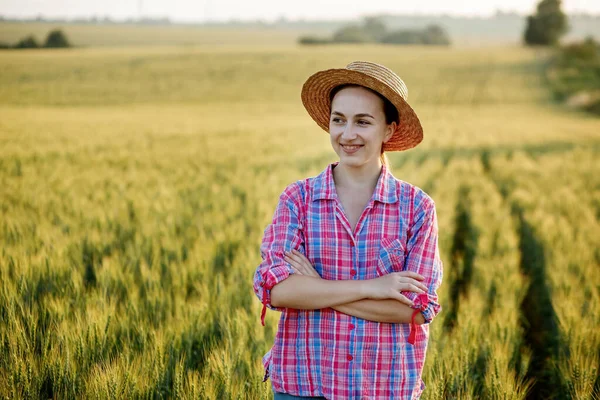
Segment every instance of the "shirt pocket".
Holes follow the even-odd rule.
[[[400,239],[396,238],[382,238],[377,265],[377,273],[379,277],[390,273],[403,271],[406,257],[406,250],[404,245]]]

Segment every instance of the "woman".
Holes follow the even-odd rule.
[[[264,382],[270,377],[276,400],[280,398],[374,399],[414,399],[420,396],[425,386],[421,378],[429,334],[428,325],[441,310],[436,292],[442,282],[442,267],[438,247],[435,202],[420,188],[395,178],[390,172],[384,152],[406,150],[421,143],[423,135],[419,119],[406,100],[407,89],[402,80],[390,69],[375,63],[356,61],[343,68],[320,71],[308,78],[302,89],[302,101],[309,114],[330,136],[332,146],[340,160],[328,165],[318,176],[300,180],[288,185],[281,195],[271,224],[266,227],[261,247],[262,262],[254,274],[254,291],[263,304],[261,316],[263,326],[266,308],[280,311],[281,315],[273,347],[262,359],[265,369]]]

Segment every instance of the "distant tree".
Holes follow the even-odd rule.
[[[421,32],[414,30],[396,30],[387,34],[381,41],[382,43],[393,44],[422,44],[423,38]]]
[[[20,49],[39,48],[39,46],[36,40],[33,36],[30,35],[20,40],[14,47],[15,48]]]
[[[341,28],[334,33],[333,38],[333,42],[344,43],[362,43],[371,41],[369,34],[361,27],[357,25],[350,25]]]
[[[55,29],[48,33],[44,46],[44,47],[49,48],[63,48],[70,47],[70,45],[65,34],[59,29]]]
[[[438,45],[450,45],[450,40],[448,35],[444,29],[437,25],[429,25],[423,30],[399,30],[393,31],[386,35],[381,41],[382,43],[395,44],[415,44]]]
[[[538,5],[536,14],[527,17],[526,29],[524,33],[524,40],[527,45],[553,45],[557,44],[560,38],[568,29],[567,18],[561,9],[561,0],[542,0]]]
[[[364,26],[363,28],[366,34],[367,34],[375,41],[380,41],[387,33],[387,28],[379,17],[365,17],[364,22]]]
[[[363,25],[351,25],[343,26],[334,33],[331,40],[317,38],[309,36],[301,37],[298,43],[305,44],[330,43],[375,43],[400,44],[450,45],[450,40],[448,34],[443,28],[437,25],[430,25],[421,30],[410,30],[402,29],[389,32],[381,17],[366,17]]]
[[[298,44],[309,45],[324,44],[331,43],[331,39],[314,36],[301,36],[298,40]]]
[[[428,25],[423,32],[423,44],[442,45],[450,45],[450,40],[448,35],[445,30],[441,27],[437,25]]]

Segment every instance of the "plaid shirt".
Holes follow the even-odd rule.
[[[297,181],[287,186],[281,195],[271,223],[266,227],[260,250],[263,260],[254,273],[253,290],[264,305],[261,315],[263,322],[266,307],[282,312],[273,346],[261,360],[265,369],[264,382],[270,377],[275,390],[299,396],[324,396],[329,399],[416,399],[426,387],[421,377],[429,336],[429,324],[441,310],[436,292],[442,281],[443,267],[438,248],[438,227],[434,201],[420,188],[395,178],[384,164],[373,194],[353,232],[336,193],[332,171],[339,161],[328,165],[318,176]],[[270,289],[294,272],[283,253],[295,248],[306,256],[322,278],[330,280],[364,280],[403,270],[415,271],[425,277],[423,282],[429,289],[424,301],[416,301],[414,307],[422,310],[426,324],[413,326],[414,345],[408,342],[411,323],[381,323],[351,316],[329,308],[310,310],[276,307],[270,305]],[[415,301],[418,293],[403,291],[404,295]]]

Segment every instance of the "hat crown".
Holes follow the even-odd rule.
[[[347,69],[363,73],[376,79],[387,85],[396,92],[406,101],[408,100],[408,90],[406,85],[398,75],[390,69],[380,64],[364,61],[355,61],[348,64],[345,69]]]

